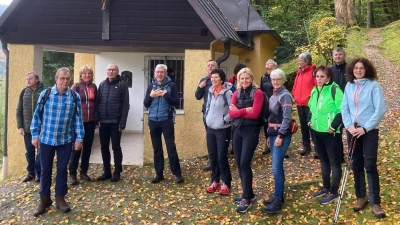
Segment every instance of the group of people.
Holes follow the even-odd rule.
[[[209,60],[206,67],[208,75],[200,80],[195,96],[199,100],[203,98],[204,103],[202,108],[211,174],[211,183],[205,191],[212,193],[219,191],[219,195],[230,195],[232,176],[228,161],[228,147],[232,136],[232,146],[241,182],[242,194],[233,198],[237,204],[236,211],[243,213],[249,209],[256,197],[253,190],[253,177],[251,162],[259,140],[260,129],[263,125],[266,141],[265,154],[271,153],[274,182],[274,194],[263,202],[262,211],[268,213],[281,213],[284,202],[284,187],[285,179],[283,162],[292,137],[290,126],[292,119],[292,105],[296,103],[300,124],[303,148],[300,153],[303,157],[312,151],[311,142],[314,142],[314,157],[320,160],[323,185],[313,196],[322,198],[319,202],[324,205],[335,201],[339,196],[339,188],[342,177],[341,164],[346,156],[352,165],[357,200],[354,208],[356,212],[364,209],[369,201],[373,215],[379,218],[385,217],[385,213],[381,206],[379,176],[377,168],[377,157],[379,130],[379,124],[386,111],[382,90],[377,80],[377,73],[371,62],[364,58],[357,58],[347,65],[345,60],[346,54],[343,48],[339,47],[333,50],[333,58],[335,63],[332,67],[320,66],[316,67],[312,62],[311,54],[306,52],[299,55],[299,69],[296,75],[292,95],[284,86],[286,79],[285,74],[272,59],[266,62],[267,73],[262,76],[259,88],[254,81],[254,74],[243,62],[239,62],[235,68],[240,68],[228,82],[224,71],[220,69],[215,61]],[[343,129],[345,129],[350,150],[350,154],[345,155],[342,138]],[[369,198],[366,191],[365,170],[367,174]],[[263,104],[268,104],[267,110],[263,109]],[[350,146],[351,141],[357,143]],[[233,83],[236,87],[232,88]]]
[[[93,82],[93,69],[86,65],[79,70],[80,82],[73,84],[70,89],[71,71],[66,67],[58,69],[55,75],[55,86],[46,89],[36,73],[30,71],[26,76],[26,87],[21,92],[16,112],[18,131],[24,138],[28,165],[27,169],[28,173],[23,182],[34,180],[40,183],[40,202],[33,216],[38,216],[45,213],[46,209],[51,206],[53,202],[50,196],[51,191],[53,160],[57,153],[57,170],[55,192],[56,208],[64,212],[69,212],[70,208],[65,199],[68,189],[67,181],[69,172],[71,185],[78,185],[77,172],[80,158],[80,179],[88,181],[92,180],[87,174],[95,129],[99,129],[101,149],[103,164],[103,174],[96,180],[103,181],[109,179],[113,182],[119,181],[122,170],[122,152],[120,144],[122,132],[125,128],[129,109],[129,98],[128,85],[120,78],[118,65],[111,63],[106,68],[107,78],[97,87]],[[111,138],[115,168],[113,173],[111,172],[109,144]]]
[[[379,123],[386,111],[381,88],[377,81],[377,73],[370,61],[364,58],[356,58],[347,66],[344,48],[336,48],[333,52],[334,65],[330,67],[312,65],[311,54],[306,52],[299,55],[299,69],[296,75],[292,94],[285,88],[286,75],[272,59],[266,62],[266,74],[262,76],[260,86],[256,86],[254,73],[241,61],[235,66],[235,76],[228,81],[225,72],[219,68],[215,61],[209,60],[206,66],[207,76],[201,79],[195,93],[196,99],[204,101],[202,107],[209,161],[207,166],[211,171],[211,184],[205,189],[210,194],[218,191],[220,195],[231,195],[232,176],[228,160],[228,148],[231,141],[241,183],[241,195],[233,198],[237,204],[236,211],[243,213],[249,209],[255,199],[251,162],[259,140],[260,130],[263,125],[266,142],[265,154],[271,153],[274,182],[274,194],[263,202],[262,211],[268,213],[281,213],[284,202],[285,175],[283,162],[292,138],[291,124],[292,120],[292,105],[296,104],[300,121],[303,149],[300,154],[304,156],[311,151],[311,140],[315,147],[315,153],[321,164],[323,187],[315,193],[314,197],[322,197],[320,204],[327,204],[338,198],[338,191],[342,174],[341,163],[343,155],[342,132],[345,127],[348,141],[356,139],[356,144],[349,158],[352,162],[357,200],[355,211],[361,210],[370,202],[373,214],[380,218],[386,216],[380,205],[380,188],[377,161]],[[67,168],[69,164],[70,185],[77,185],[77,168],[81,157],[80,179],[88,181],[92,180],[87,174],[95,128],[99,129],[104,173],[96,180],[116,182],[121,179],[122,166],[121,135],[126,126],[129,104],[128,85],[120,78],[118,66],[111,62],[107,67],[107,77],[97,88],[93,81],[93,70],[88,66],[83,66],[79,72],[81,81],[69,88],[71,77],[69,68],[60,68],[55,75],[56,85],[46,89],[36,73],[31,72],[26,75],[27,86],[21,93],[17,109],[18,132],[25,137],[28,176],[23,181],[40,181],[40,202],[34,216],[42,215],[52,203],[50,192],[53,159],[57,152],[57,169],[55,195],[56,207],[63,212],[71,211],[64,197],[68,193],[67,178]],[[174,137],[175,109],[179,103],[177,87],[168,74],[167,65],[160,64],[155,67],[154,77],[147,89],[143,104],[149,110],[148,123],[154,154],[155,177],[150,182],[158,183],[164,180],[164,157],[161,136],[164,136],[171,171],[176,177],[176,183],[184,183]],[[111,140],[114,156],[115,170],[111,171],[109,145]],[[369,199],[366,194],[365,169],[368,175]],[[38,153],[35,160],[35,148]]]

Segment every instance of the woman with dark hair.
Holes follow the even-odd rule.
[[[237,86],[237,73],[242,69],[247,67],[247,65],[243,62],[239,61],[235,66],[233,71],[234,75],[228,80],[232,85]]]
[[[253,189],[253,175],[251,167],[251,162],[256,148],[258,144],[261,124],[258,118],[262,110],[264,100],[262,91],[255,85],[253,72],[248,68],[243,68],[238,73],[238,79],[237,90],[233,95],[229,111],[230,117],[234,119],[233,123],[234,127],[233,142],[235,158],[238,168],[239,174],[242,184],[242,195],[234,198],[234,201],[239,204],[236,209],[237,212],[244,213],[250,208],[255,196]]]
[[[343,123],[347,131],[347,139],[350,147],[351,138],[356,138],[356,144],[352,156],[352,167],[354,175],[355,191],[357,202],[354,208],[355,213],[361,210],[370,202],[372,214],[378,218],[386,217],[381,205],[379,176],[377,166],[379,131],[379,123],[383,118],[386,111],[384,100],[383,92],[377,80],[377,74],[375,68],[369,60],[364,58],[355,58],[347,67],[346,71],[348,82],[345,88],[344,96],[342,106],[342,113]],[[367,174],[369,201],[366,193],[365,170]]]
[[[320,200],[321,204],[325,205],[337,199],[339,186],[342,175],[341,162],[341,141],[342,117],[341,112],[343,93],[338,85],[332,81],[333,74],[331,68],[323,66],[319,66],[314,71],[317,83],[317,84],[312,90],[310,99],[308,103],[310,110],[308,118],[308,125],[313,133],[315,148],[320,160],[323,184],[323,187],[314,194],[314,197],[325,197]]]
[[[230,102],[231,104],[232,93],[230,89],[232,85],[228,82],[224,82],[226,78],[226,75],[222,69],[214,69],[211,73],[211,79],[212,85],[209,89],[205,114],[205,119],[207,126],[207,133],[206,135],[208,152],[211,165],[211,178],[212,184],[207,189],[207,193],[215,193],[219,188],[219,193],[222,195],[229,195],[231,187],[232,178],[227,155],[231,131],[231,119],[228,113]],[[220,183],[220,177],[222,180],[222,186]]]
[[[89,65],[85,65],[80,68],[79,74],[80,78],[80,82],[72,85],[71,89],[77,92],[80,96],[82,108],[82,118],[84,126],[85,135],[83,141],[83,147],[81,151],[71,151],[69,170],[70,178],[70,185],[78,185],[77,176],[77,170],[80,157],[81,159],[81,164],[80,177],[82,180],[91,181],[91,178],[87,175],[94,136],[95,126],[96,128],[95,119],[95,105],[97,92],[97,88],[93,81],[94,73],[93,75],[93,70]]]

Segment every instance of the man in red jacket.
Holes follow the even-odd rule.
[[[310,52],[305,52],[300,54],[298,59],[299,67],[294,83],[292,95],[293,95],[297,107],[300,124],[302,137],[303,150],[299,153],[304,156],[311,151],[310,140],[310,132],[309,128],[307,124],[307,119],[309,111],[308,103],[312,88],[316,85],[316,81],[314,75],[313,77],[313,72],[316,67],[312,62],[312,58]],[[315,158],[317,157],[315,154]]]

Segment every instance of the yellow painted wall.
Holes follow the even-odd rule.
[[[240,61],[244,61],[248,67],[251,69],[255,76],[255,80],[257,85],[261,85],[259,83],[262,75],[265,73],[265,64],[268,59],[274,59],[274,50],[280,44],[269,34],[257,34],[259,35],[254,35],[253,39],[254,43],[254,47],[253,51],[244,51],[239,54]]]
[[[74,60],[74,83],[80,82],[79,76],[79,72],[80,68],[84,65],[88,65],[93,69],[94,75],[95,77],[95,55],[93,54],[75,53]],[[95,78],[92,79],[95,80]]]
[[[25,156],[25,150],[23,137],[18,133],[16,119],[16,110],[19,96],[22,90],[26,86],[25,75],[29,72],[34,70],[34,46],[30,45],[9,45],[10,58],[9,59],[9,84],[8,99],[8,122],[7,126],[8,130],[7,134],[8,160],[8,164],[9,168],[8,175],[14,175],[26,170],[27,163]]]
[[[274,59],[274,50],[279,44],[274,37],[268,34],[257,34],[259,35],[254,35],[253,39],[254,43],[254,48],[251,52],[237,47],[232,45],[230,55],[239,55],[239,60],[245,62],[247,66],[251,69],[255,76],[255,80],[257,85],[261,85],[259,83],[262,75],[265,73],[265,64],[268,59]],[[224,43],[218,40],[216,40],[211,43],[211,49],[212,55],[215,55],[215,52],[224,53]]]
[[[201,107],[202,109],[203,100],[199,101],[195,98],[194,94],[200,80],[202,78],[206,75],[206,64],[209,59],[212,59],[212,53],[208,50],[185,50],[185,59],[184,102],[184,115],[177,115],[175,127],[175,141],[177,146],[177,150],[180,158],[192,158],[207,155],[204,124],[203,125]],[[145,115],[144,130],[144,162],[153,162],[153,151],[148,126],[147,114]],[[164,146],[164,156],[167,157],[167,154]]]

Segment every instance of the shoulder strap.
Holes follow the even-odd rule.
[[[78,106],[77,98],[76,94],[78,94],[78,92],[74,93],[75,92],[71,90],[72,98],[73,96],[75,106],[74,107],[74,112],[77,116],[77,104]]]
[[[331,90],[331,94],[334,101],[335,101],[336,90],[337,86],[336,85],[332,85]]]
[[[44,106],[51,92],[51,88],[47,88],[45,93],[42,98],[39,104],[40,104],[40,109],[39,113],[41,119],[42,118],[44,110]]]
[[[224,101],[224,107],[228,106],[228,101],[227,100],[226,93],[228,91],[225,91],[225,92],[222,96],[222,97]]]
[[[78,93],[80,93],[80,88],[79,83],[75,83],[75,91]]]
[[[258,89],[260,88],[258,88],[254,86],[253,86],[251,91],[250,94],[251,100],[253,103],[254,99],[255,91]]]
[[[23,96],[27,88],[24,88],[21,92],[19,98],[20,102],[21,101],[23,100]]]

